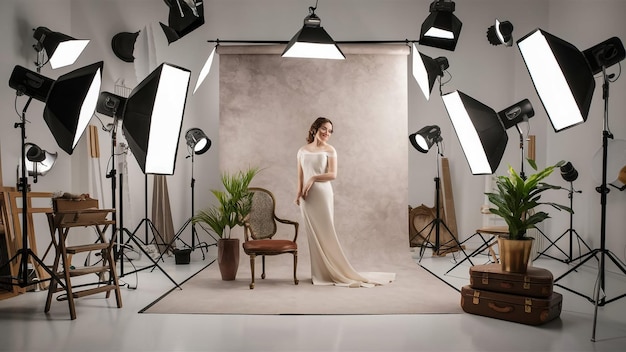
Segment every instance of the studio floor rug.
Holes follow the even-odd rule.
[[[348,314],[352,315],[365,314],[369,315],[382,314],[417,314],[462,313],[460,305],[460,294],[445,283],[416,264],[412,263],[402,266],[387,267],[384,271],[392,271],[396,273],[396,281],[387,285],[370,288],[352,288],[329,286],[315,286],[311,284],[310,274],[306,274],[299,270],[299,285],[294,285],[290,271],[285,269],[268,267],[266,280],[257,276],[255,289],[249,289],[250,271],[246,265],[240,265],[236,280],[232,281],[221,281],[218,265],[214,262],[182,284],[182,290],[174,289],[142,310],[141,313],[165,314],[244,314],[248,315],[267,314],[301,315]]]

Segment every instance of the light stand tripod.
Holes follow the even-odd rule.
[[[554,280],[556,285],[573,293],[588,299],[595,306],[593,324],[592,341],[595,341],[595,337],[598,307],[626,297],[626,293],[607,300],[605,294],[605,270],[606,258],[608,257],[623,274],[626,275],[626,269],[623,265],[611,251],[606,248],[606,207],[607,195],[610,190],[607,186],[607,166],[608,144],[608,138],[613,138],[613,134],[609,131],[608,122],[609,78],[606,73],[606,69],[603,65],[602,69],[604,81],[603,86],[604,114],[604,127],[602,135],[602,146],[603,150],[602,157],[602,184],[595,189],[600,193],[601,211],[600,248],[594,249],[581,258],[585,258],[565,273]],[[598,277],[598,281],[594,297],[589,297],[557,283],[560,280],[584,264],[592,258],[598,259],[599,255]],[[600,291],[604,293],[600,299]]]
[[[469,257],[465,252],[458,240],[450,230],[441,217],[440,208],[441,208],[440,199],[440,158],[442,154],[440,151],[440,143],[436,141],[437,149],[437,177],[434,178],[436,195],[435,196],[436,217],[416,234],[415,236],[430,228],[425,238],[420,250],[420,258],[418,262],[420,264],[426,248],[432,248],[434,253],[440,253],[442,248],[449,250],[457,247],[461,250],[472,265],[474,265]],[[447,232],[451,235],[452,239],[442,244],[441,241],[441,228],[442,224]],[[435,232],[435,240],[433,245],[430,240],[434,228]],[[452,242],[454,242],[455,246],[448,245]]]
[[[195,188],[194,167],[194,157],[195,151],[191,147],[190,154],[187,158],[191,158],[191,180],[190,184],[191,190],[191,215],[177,232],[168,245],[168,249],[172,247],[176,240],[180,240],[185,246],[189,247],[192,251],[199,247],[202,253],[202,259],[205,260],[205,251],[208,251],[208,247],[213,245],[217,246],[217,239],[209,232],[205,230],[216,242],[210,245],[205,242],[201,242],[197,233],[196,225],[192,220],[195,213]],[[191,246],[179,238],[183,232],[191,223]],[[196,238],[198,242],[196,245]]]
[[[123,173],[119,171],[119,215],[119,228],[115,223],[113,226],[114,235],[119,233],[117,252],[114,259],[119,260],[120,278],[134,273],[156,267],[178,288],[182,289],[179,285],[149,254],[140,243],[135,234],[137,230],[141,225],[141,222],[132,233],[124,227],[123,204]],[[126,243],[132,241],[152,263],[152,265],[128,272],[125,272],[124,265],[125,250]],[[118,119],[114,116],[114,122],[111,131],[111,149],[112,169],[106,178],[111,178],[112,204],[116,204],[115,194],[117,181],[116,177],[118,174],[115,168],[115,159],[117,143],[117,135]],[[125,232],[128,236],[128,240],[124,242],[124,236]],[[125,163],[124,158],[121,163]],[[113,116],[116,115],[114,111]]]
[[[28,191],[29,187],[28,182],[28,176],[26,166],[26,147],[25,143],[26,137],[26,112],[33,98],[29,97],[23,109],[21,116],[21,122],[15,123],[14,128],[21,128],[21,174],[18,183],[18,190],[21,191],[22,205],[22,248],[18,249],[15,255],[4,264],[0,268],[11,265],[11,263],[19,257],[19,268],[17,277],[11,277],[11,281],[4,283],[24,288],[34,284],[50,280],[56,280],[65,290],[65,285],[59,278],[33,251],[29,246],[28,235],[28,230],[29,226],[28,221]],[[49,278],[39,278],[29,281],[29,259],[31,259],[33,265],[38,265],[46,271],[50,276]]]
[[[587,244],[579,235],[573,227],[573,212],[569,212],[569,228],[564,232],[554,241],[549,240],[551,244],[548,246],[535,257],[535,261],[537,259],[542,255],[565,263],[569,263],[578,259],[584,256],[584,254],[582,254],[580,245],[581,243],[586,247],[588,251],[592,250]],[[565,253],[562,249],[557,246],[556,243],[569,233],[569,253]],[[570,181],[570,188],[568,191],[568,197],[570,201],[569,209],[573,209],[573,197],[574,193],[583,193],[579,190],[574,190],[573,181]],[[545,253],[553,246],[565,255],[565,259],[558,258]],[[574,258],[573,255],[573,237],[575,234],[577,241],[579,249],[579,256]]]

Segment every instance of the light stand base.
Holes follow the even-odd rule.
[[[599,280],[597,289],[604,291],[605,285],[604,258],[607,257],[611,260],[624,275],[626,275],[626,269],[623,265],[611,251],[604,249],[595,249],[581,257],[582,260],[576,265],[560,276],[554,279],[554,285],[564,289],[586,299],[591,303],[593,303],[599,306],[603,306],[607,304],[620,299],[626,297],[626,293],[607,300],[606,297],[598,298],[597,294],[595,298],[583,294],[565,286],[559,283],[558,282],[565,277],[593,258],[597,259],[600,267],[598,271]],[[600,258],[597,258],[599,254]]]
[[[116,260],[120,259],[121,266],[121,270],[119,276],[120,278],[137,272],[149,269],[153,270],[157,268],[178,288],[182,290],[182,287],[159,265],[157,260],[154,259],[145,249],[141,242],[136,237],[136,233],[145,221],[152,231],[156,231],[152,222],[147,219],[143,219],[136,227],[135,231],[131,232],[124,228],[120,229],[121,233],[126,233],[128,236],[128,240],[122,244],[120,251],[116,255]],[[124,245],[130,242],[131,240],[152,263],[153,264],[136,270],[128,272],[123,271],[124,250]]]
[[[201,226],[204,231],[216,241],[211,244],[200,240],[196,229],[196,225],[192,223],[192,218],[189,218],[183,225],[176,233],[172,240],[168,243],[165,251],[167,251],[174,248],[174,245],[177,240],[181,241],[185,247],[190,249],[193,251],[199,248],[202,254],[202,260],[205,260],[205,255],[208,251],[208,247],[213,246],[217,246],[217,239],[211,233]],[[192,240],[190,245],[180,238],[184,231],[190,224],[192,228]],[[160,259],[163,254],[161,254]]]
[[[55,280],[64,288],[65,288],[64,284],[59,279],[58,275],[51,270],[30,248],[25,248],[27,249],[20,248],[13,257],[0,267],[0,269],[10,265],[10,263],[18,259],[20,260],[20,266],[18,275],[16,277],[10,276],[12,277],[3,276],[2,284],[16,286],[23,288],[29,287],[33,285],[38,285],[44,282]],[[29,269],[27,265],[29,262],[28,258],[30,258],[51,276],[47,278],[39,278],[31,279],[29,273]],[[5,281],[4,278],[10,279]],[[36,271],[36,268],[32,269]]]
[[[550,245],[540,252],[537,255],[534,259],[535,260],[542,256],[543,256],[568,264],[572,262],[576,261],[586,256],[586,255],[593,250],[587,244],[579,235],[574,229],[568,229],[562,234],[554,241],[553,241],[544,234],[540,232],[549,243],[550,241]],[[580,242],[587,248],[588,252],[582,253],[577,257],[573,257],[571,250],[569,254],[562,250],[556,243],[559,242],[568,232],[570,235],[570,246],[573,238],[573,234],[575,234],[580,249]],[[562,254],[566,257],[564,258],[556,257],[546,253],[552,247],[556,248]]]

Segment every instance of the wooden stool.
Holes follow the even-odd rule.
[[[110,290],[115,292],[117,307],[122,308],[121,296],[112,249],[117,234],[112,235],[111,241],[107,241],[104,234],[108,227],[115,222],[106,218],[116,210],[113,209],[86,209],[72,211],[59,211],[48,214],[48,218],[53,242],[56,250],[55,258],[52,270],[57,274],[57,278],[52,278],[48,291],[45,312],[49,312],[53,294],[62,291],[66,293],[56,299],[68,300],[71,319],[76,319],[76,313],[74,299],[106,291],[106,298],[110,297]],[[69,230],[75,227],[94,227],[97,233],[98,239],[94,242],[68,246],[66,242]],[[71,263],[71,256],[80,253],[93,252],[100,252],[102,258],[100,265],[87,266],[79,268],[72,268]],[[72,278],[82,276],[96,273],[98,280],[74,286],[72,284]],[[77,291],[73,288],[88,287]],[[81,236],[72,236],[73,240]]]
[[[479,236],[483,243],[475,250],[467,256],[462,260],[456,263],[452,268],[448,270],[445,274],[447,274],[451,271],[457,267],[466,260],[469,260],[470,257],[474,257],[482,252],[487,249],[489,253],[493,259],[493,263],[498,263],[499,261],[497,256],[494,250],[493,251],[493,246],[497,244],[497,239],[499,235],[503,235],[508,234],[508,226],[485,226],[477,229],[475,233],[467,239],[460,243],[462,244],[466,242],[475,236]],[[484,235],[492,236],[487,239],[486,240]]]

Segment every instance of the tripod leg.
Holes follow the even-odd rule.
[[[612,252],[608,251],[606,251],[605,255],[617,266],[624,275],[626,275],[626,268],[622,265],[625,265],[620,261],[618,260]],[[605,305],[612,302],[620,299],[624,297],[626,297],[626,293],[623,294],[608,300],[603,301],[605,302],[601,302],[601,305]]]
[[[551,241],[543,232],[539,231],[542,236],[551,244],[548,246],[542,251],[538,253],[534,260],[537,260],[541,255],[566,263],[571,260],[567,254],[556,245],[557,242],[567,234],[570,230],[567,230],[559,236],[555,241]],[[568,259],[563,260],[546,254],[547,251],[553,246],[563,253],[567,258]]]
[[[597,258],[597,254],[601,252],[598,250],[594,250],[588,253],[587,253],[585,258],[580,262],[576,265],[554,280],[554,285],[558,286],[570,292],[578,295],[588,300],[593,303],[594,299],[581,293],[567,287],[558,283],[562,279],[571,273],[575,271],[581,266],[583,265],[592,258]]]
[[[574,231],[573,229],[573,233],[575,233],[576,237],[580,244],[581,241],[586,248],[587,248],[588,252],[591,252],[592,250],[587,244],[578,234],[575,229]],[[572,258],[568,261],[571,262],[575,261],[585,256],[586,254],[581,253],[578,257]],[[580,251],[580,247],[579,245],[579,249]]]
[[[596,336],[597,318],[599,303],[599,294],[601,289],[601,285],[597,285],[595,288],[594,297],[594,314],[593,321],[592,334],[591,341],[594,342],[596,341]],[[598,272],[598,276],[600,276],[600,272]]]
[[[484,250],[489,248],[494,239],[496,239],[496,236],[492,236],[488,241],[485,241],[481,234],[477,232],[473,235],[469,237],[466,241],[477,235],[480,236],[483,241],[483,242],[477,249],[470,253],[470,255],[463,259],[464,260],[459,261],[451,268],[443,275],[446,275],[460,265],[467,260],[469,260],[469,257],[473,257]]]
[[[416,236],[422,233],[426,228],[430,227],[429,231],[426,237],[423,237],[424,239],[422,243],[422,246],[420,246],[420,258],[417,264],[421,263],[426,248],[431,247],[433,246],[430,243],[430,238],[434,228],[435,228],[435,220],[432,220],[432,221],[421,229]]]
[[[184,224],[182,228],[177,232],[171,240],[166,246],[164,250],[162,251],[157,259],[157,261],[163,261],[163,255],[174,248],[174,245],[175,241],[180,239],[179,237],[187,226],[191,223],[191,219],[188,219]],[[181,240],[185,246],[189,246],[188,244]],[[156,227],[154,230],[156,231]]]
[[[462,251],[467,260],[469,261],[472,266],[474,265],[470,258],[465,251],[458,240],[450,230],[443,220],[441,220],[441,223],[448,232],[451,235],[452,239],[440,246],[440,248],[445,246],[449,243],[454,242],[458,248]],[[448,247],[448,249],[452,248],[454,247]]]
[[[130,240],[134,242],[140,249],[150,260],[153,264],[153,267],[155,267],[159,269],[171,282],[175,284],[176,287],[182,290],[182,287],[160,266],[159,266],[158,262],[153,259],[139,243],[139,242],[135,237],[134,235],[130,235]]]

